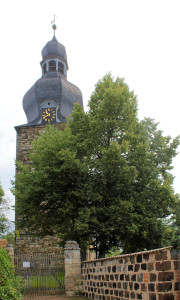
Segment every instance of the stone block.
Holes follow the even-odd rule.
[[[130,256],[130,260],[131,264],[134,264],[135,262],[135,256]]]
[[[135,264],[134,268],[134,272],[138,272],[140,267],[140,265],[139,264]]]
[[[141,269],[143,270],[147,270],[147,264],[145,263],[143,264],[141,264]]]
[[[142,273],[137,275],[137,280],[138,282],[142,282],[143,280],[143,274]]]
[[[170,283],[158,283],[157,288],[158,292],[167,292],[172,290],[172,283],[168,282]]]
[[[149,260],[149,255],[150,254],[146,253],[144,254],[143,255],[143,259],[147,261]]]
[[[131,282],[129,282],[129,289],[132,290],[133,290],[133,283]]]
[[[141,263],[142,261],[142,255],[137,255],[137,263]]]
[[[168,253],[166,249],[165,251],[161,251],[156,253],[155,255],[155,259],[158,260],[167,260],[167,255]]]
[[[172,269],[171,268],[171,262],[169,261],[163,261],[162,263],[158,262],[156,262],[155,267],[156,265],[156,270],[159,271],[164,271]]]
[[[144,284],[141,284],[141,289],[142,291],[146,291],[147,289],[146,284],[142,283]]]
[[[125,298],[129,298],[129,292],[127,291],[125,291]]]
[[[150,282],[152,282],[156,281],[157,277],[158,276],[154,273],[150,273]]]
[[[157,300],[174,300],[174,295],[172,294],[160,294],[158,295],[159,299]]]
[[[178,266],[180,270],[180,261],[173,261],[174,269],[174,270],[178,270]]]
[[[130,275],[129,274],[125,274],[125,280],[128,281],[130,280]]]
[[[158,277],[158,281],[172,281],[174,278],[174,273],[172,272],[159,272]]]
[[[123,289],[126,290],[128,289],[128,283],[127,282],[123,282]]]
[[[140,288],[140,287],[139,283],[135,283],[134,285],[134,289],[137,290]]]
[[[112,272],[115,273],[116,271],[116,266],[113,266],[112,268]]]
[[[157,300],[156,295],[157,294],[151,293],[149,295],[149,300]]]
[[[128,271],[133,271],[133,267],[135,266],[131,265],[128,265]]]
[[[136,275],[135,274],[131,276],[131,281],[136,281]]]
[[[180,291],[180,282],[175,282],[175,288],[174,286],[175,291]]]
[[[180,252],[174,251],[170,251],[172,261],[173,260],[180,260]]]

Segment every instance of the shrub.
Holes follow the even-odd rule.
[[[12,300],[17,299],[15,300],[20,300],[22,299],[21,290],[21,283],[20,279],[15,277],[13,268],[11,262],[10,258],[8,255],[7,251],[1,248],[0,249],[0,300]]]

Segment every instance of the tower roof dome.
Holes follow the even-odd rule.
[[[65,47],[57,41],[55,35],[52,40],[47,43],[42,50],[42,57],[43,59],[41,63],[42,73],[42,77],[36,81],[34,85],[28,90],[24,96],[23,101],[23,106],[27,119],[29,125],[45,124],[46,122],[55,123],[66,123],[66,117],[70,117],[74,108],[74,103],[79,103],[83,108],[83,103],[82,94],[79,88],[71,83],[67,81],[67,74],[66,72],[68,68],[67,63],[67,59]],[[53,114],[52,118],[51,112]]]
[[[42,51],[41,55],[42,54],[43,61],[42,61],[43,63],[45,59],[49,58],[53,58],[55,57],[60,59],[66,64],[67,70],[68,68],[68,67],[66,51],[65,47],[60,43],[58,41],[55,36],[54,36],[52,40],[50,41],[43,47]]]

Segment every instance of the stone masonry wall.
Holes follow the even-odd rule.
[[[180,300],[180,253],[172,251],[169,247],[150,251],[118,256],[90,261],[82,262],[82,269],[83,291],[85,296],[92,299],[107,300],[143,299],[144,300]]]
[[[36,238],[30,235],[30,233],[24,230],[19,230],[19,236],[16,240],[15,245],[15,253],[40,252],[50,252],[48,253],[56,252],[60,252],[63,250],[59,246],[59,240],[55,237],[51,236],[47,236],[44,238]],[[31,164],[29,154],[32,150],[33,145],[31,144],[34,140],[38,139],[39,135],[45,131],[46,125],[38,125],[32,126],[22,125],[24,126],[19,126],[15,128],[17,133],[16,154],[16,160],[24,164]],[[66,124],[56,124],[52,125],[61,130],[64,130]],[[17,232],[18,230],[18,218],[21,217],[16,215],[16,220],[15,222]]]
[[[29,154],[32,150],[32,142],[36,139],[38,139],[39,135],[44,132],[47,125],[43,125],[29,126],[23,125],[25,126],[21,126],[15,127],[17,133],[16,152],[16,160],[22,162],[20,163],[26,164],[30,163]],[[64,130],[65,126],[65,124],[55,124],[57,125],[52,125],[61,130]]]
[[[20,254],[27,253],[52,253],[63,252],[63,247],[62,249],[59,245],[60,241],[61,240],[56,237],[51,236],[47,236],[42,238],[38,238],[31,235],[27,233],[28,234],[24,233],[22,234],[20,233],[18,238],[16,238],[15,248],[15,252],[18,253],[22,253]]]

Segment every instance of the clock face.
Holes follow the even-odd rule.
[[[42,123],[47,124],[51,124],[56,122],[56,108],[42,108]]]

